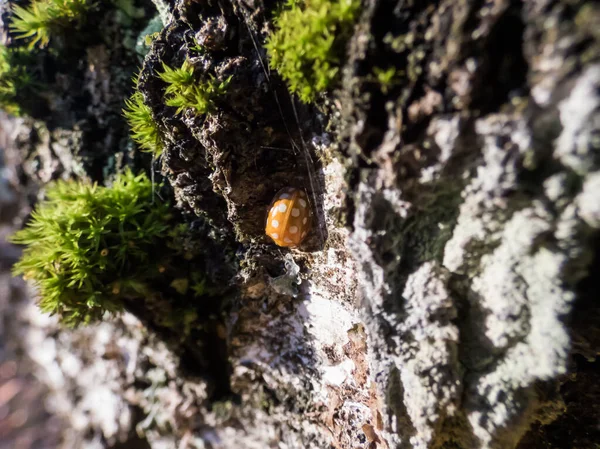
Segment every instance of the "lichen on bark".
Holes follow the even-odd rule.
[[[104,447],[118,447],[119,437],[152,448],[256,447],[319,448],[486,448],[565,447],[561,432],[569,431],[578,447],[592,447],[598,430],[576,422],[593,423],[598,411],[582,398],[597,398],[598,306],[596,301],[600,216],[598,207],[600,50],[594,20],[600,13],[594,2],[549,0],[478,2],[466,1],[363,1],[340,63],[342,80],[313,104],[300,104],[277,73],[269,70],[264,43],[273,26],[277,2],[193,1],[160,2],[165,27],[153,40],[140,72],[139,91],[159,129],[164,149],[156,165],[172,188],[175,200],[191,228],[188,244],[199,250],[206,241],[207,263],[221,283],[232,287],[218,302],[209,332],[190,336],[176,326],[156,327],[156,321],[172,304],[162,300],[93,329],[58,333],[55,351],[43,357],[37,347],[52,339],[53,324],[30,314],[23,319],[39,331],[27,350],[42,362],[58,367],[48,382],[60,395],[60,375],[68,391],[61,402],[90,434],[102,435]],[[43,181],[58,176],[57,166],[75,175],[101,178],[131,161],[149,165],[138,153],[124,151],[113,159],[115,146],[105,141],[95,163],[72,154],[87,154],[90,131],[108,129],[102,125],[59,132],[47,122],[24,122],[17,147],[39,159],[41,168],[26,164],[27,174]],[[275,192],[287,185],[307,189],[318,224],[306,244],[292,251],[275,247],[264,234],[265,214]],[[190,63],[196,80],[230,81],[205,113],[165,105],[164,65],[176,68]],[[105,416],[85,415],[96,393],[111,404]],[[211,359],[222,371],[212,371],[203,352],[218,342],[226,349]],[[99,119],[108,97],[97,94],[90,110]],[[106,62],[115,56],[101,49],[88,49],[86,55]],[[111,72],[87,70],[86,80]],[[119,149],[130,149],[121,133]],[[73,365],[88,375],[73,376]]]

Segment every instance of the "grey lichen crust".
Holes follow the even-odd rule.
[[[543,30],[564,12],[557,2],[538,1],[520,9],[501,1],[471,22],[465,22],[470,7],[464,1],[434,10],[405,7],[405,12],[415,26],[403,25],[410,33],[381,39],[375,29],[387,10],[380,2],[370,2],[361,24],[362,30],[372,29],[369,39],[360,33],[352,43],[355,60],[346,73],[344,96],[351,153],[373,164],[355,173],[352,248],[357,262],[364,307],[362,315],[368,331],[371,367],[383,400],[388,442],[399,447],[515,448],[533,423],[548,424],[566,410],[559,397],[551,419],[544,414],[550,405],[538,389],[540,385],[558,385],[571,362],[571,333],[567,320],[576,303],[578,282],[586,277],[597,247],[592,246],[598,235],[598,146],[600,67],[596,64],[582,65],[575,47],[556,43],[581,41],[590,29],[561,26],[560,37]],[[395,102],[364,102],[363,90],[372,92],[367,84],[357,86],[357,73],[376,64],[391,42],[392,52],[422,56],[418,72],[397,87]],[[518,62],[521,42],[498,44],[501,33],[513,33],[520,28],[528,36],[537,36],[526,43],[522,61]],[[510,70],[499,74],[488,71],[493,59],[505,58]],[[596,41],[587,48],[587,57],[599,60]],[[440,77],[451,87],[445,92],[434,91]],[[372,131],[386,114],[388,130]],[[450,49],[440,60],[435,57],[437,49]],[[490,54],[472,52],[488,46],[495,50]],[[572,70],[549,61],[566,60]],[[538,15],[544,6],[550,15]],[[505,98],[494,97],[504,90]],[[536,438],[527,435],[528,445]]]
[[[152,0],[152,2],[155,6],[157,10],[162,23],[165,27],[168,24],[171,18],[171,10],[170,6],[168,2],[164,0]]]
[[[458,346],[459,335],[457,326],[451,321],[456,318],[456,312],[451,295],[446,286],[448,275],[447,271],[429,261],[408,277],[403,295],[406,300],[405,309],[407,317],[400,325],[400,336],[397,340],[400,351],[400,380],[403,386],[406,410],[416,433],[409,439],[413,447],[427,447],[439,430],[439,424],[445,416],[454,416],[460,403],[461,387],[457,365]]]
[[[156,1],[166,25],[153,42],[140,74],[139,87],[161,133],[160,167],[182,211],[202,217],[193,222],[220,244],[203,251],[223,255],[210,260],[216,273],[224,264],[233,290],[214,300],[214,334],[227,350],[215,356],[223,369],[215,377],[201,352],[212,344],[167,324],[172,342],[147,321],[128,313],[92,328],[58,332],[56,323],[27,307],[18,318],[32,330],[25,343],[31,356],[48,369],[39,374],[54,391],[58,412],[78,432],[95,437],[75,442],[82,448],[126,446],[159,449],[271,448],[298,449],[494,448],[559,447],[546,436],[550,422],[579,432],[581,448],[593,438],[568,423],[570,412],[558,386],[600,384],[593,368],[579,374],[578,365],[597,363],[599,328],[577,314],[597,311],[590,271],[598,268],[600,161],[600,46],[592,17],[600,17],[596,4],[553,0],[406,2],[364,1],[343,66],[343,82],[326,103],[312,107],[296,103],[274,71],[266,70],[266,55],[261,45],[272,26],[273,5],[259,2],[177,2]],[[276,248],[264,234],[264,216],[275,192],[288,185],[307,189],[315,215],[315,230],[299,249]],[[17,139],[37,145],[25,165],[28,175],[43,180],[65,175],[83,176],[86,161],[71,154],[83,147],[77,128],[65,133],[36,124],[31,135]],[[165,105],[165,83],[157,74],[186,62],[193,68],[196,83],[214,80],[228,84],[206,112]],[[104,71],[85,72],[100,111]],[[102,169],[109,172],[130,156],[123,150]],[[102,51],[88,53],[90,67],[108,61]],[[150,315],[165,316],[169,302],[156,303]],[[384,84],[379,73],[393,75]],[[191,318],[201,328],[206,322]]]

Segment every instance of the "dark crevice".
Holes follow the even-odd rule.
[[[410,32],[421,35],[431,13],[430,6],[437,2],[406,2],[400,1],[395,4],[391,2],[378,2],[369,22],[378,24],[370,29],[372,39],[377,45],[371,48],[367,57],[359,63],[355,70],[356,76],[362,78],[368,86],[369,96],[369,107],[364,112],[366,116],[365,121],[364,132],[355,135],[356,142],[367,157],[382,143],[387,128],[388,114],[385,103],[394,99],[400,100],[403,105],[409,105],[408,98],[418,98],[424,91],[422,80],[424,72],[415,80],[409,81],[406,75],[411,69],[410,55],[418,51],[424,43],[421,39],[415,43],[414,48],[407,49],[399,53],[390,48],[385,42],[386,36],[401,36]],[[404,75],[398,77],[389,88],[389,92],[384,92],[375,75],[375,69],[385,70],[392,69]]]
[[[416,435],[417,431],[414,427],[405,405],[404,400],[404,389],[398,368],[392,367],[389,373],[388,384],[388,388],[385,399],[388,407],[396,418],[396,427],[400,429],[403,437],[402,442],[398,449],[407,449],[412,448],[410,441],[410,437]]]
[[[207,382],[209,398],[212,402],[233,396],[230,384],[231,367],[229,363],[227,345],[225,340],[219,336],[219,326],[223,325],[216,319],[199,320],[195,323],[195,327],[186,336],[182,328],[170,328],[158,323],[161,312],[154,310],[147,304],[137,301],[131,301],[126,304],[126,308],[138,318],[148,328],[154,331],[180,358],[180,376],[184,378],[191,378],[198,377]],[[199,316],[210,316],[212,312],[216,312],[216,307],[211,310],[210,302],[206,301],[208,306],[202,307]],[[216,300],[213,305],[219,305]],[[187,298],[191,302],[193,298]]]
[[[118,441],[110,445],[107,441],[104,441],[105,446],[104,447],[112,449],[151,449],[150,443],[144,438],[139,435],[132,428],[132,430],[124,441]],[[145,417],[145,413],[138,407],[132,407],[131,413],[132,411],[131,423],[138,423],[142,421]]]
[[[577,293],[577,299],[573,306],[573,313],[569,320],[569,328],[571,333],[572,343],[572,353],[586,358],[591,361],[597,360],[600,349],[600,301],[597,299],[600,291],[600,233],[597,233],[590,241],[591,254],[593,255],[593,261],[586,267],[581,267],[577,270],[571,270],[580,272],[584,271],[588,274],[578,282],[575,290]],[[576,277],[574,272],[572,277]]]
[[[546,397],[541,396],[545,400],[538,411],[528,432],[524,435],[516,449],[542,448],[547,449],[580,448],[592,449],[597,448],[600,440],[600,428],[597,423],[600,416],[600,357],[590,361],[581,355],[575,354],[572,358],[572,362],[569,370],[570,374],[563,376],[558,383],[557,391]]]
[[[473,84],[471,107],[485,114],[498,111],[502,105],[510,101],[511,95],[524,96],[528,94],[527,80],[528,66],[523,53],[523,39],[525,31],[525,25],[522,18],[522,1],[513,0],[507,9],[492,27],[483,47],[477,50],[477,54],[484,55],[483,64]]]

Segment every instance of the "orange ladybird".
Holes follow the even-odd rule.
[[[306,236],[310,229],[311,221],[311,213],[306,193],[304,190],[291,187],[287,187],[279,191],[275,197],[272,204],[267,217],[266,229],[266,233],[278,246],[287,247],[291,247],[298,246]]]

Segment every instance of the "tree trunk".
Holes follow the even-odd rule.
[[[163,133],[164,152],[157,164],[172,187],[177,207],[202,224],[206,236],[228,256],[213,261],[234,260],[233,292],[224,300],[220,325],[198,341],[174,328],[169,337],[152,323],[162,310],[134,311],[92,327],[59,331],[56,323],[29,307],[15,312],[29,336],[18,344],[39,366],[39,374],[52,392],[53,413],[66,423],[61,447],[101,448],[499,448],[593,448],[598,443],[600,320],[599,290],[600,250],[600,8],[595,2],[544,0],[457,1],[365,0],[348,46],[339,86],[312,106],[299,103],[269,64],[263,47],[277,4],[267,1],[176,1],[169,6],[172,15],[144,60],[138,85]],[[120,127],[91,164],[82,145],[106,125],[88,118],[89,129],[65,128],[71,139],[62,145],[58,133],[43,121],[4,119],[3,129],[21,137],[7,144],[4,152],[40,182],[62,174],[100,179],[123,163],[149,163],[122,146],[115,158],[114,141],[122,141]],[[177,68],[187,59],[194,67],[232,80],[216,111],[200,116],[164,105],[163,83],[155,75],[165,64]],[[277,248],[264,233],[266,213],[276,191],[288,185],[306,189],[314,212],[313,231],[299,250]],[[228,349],[209,364],[199,363],[221,342]],[[377,75],[386,69],[393,75],[387,83]],[[82,133],[78,148],[74,150],[72,136]],[[42,165],[26,165],[37,158]]]

